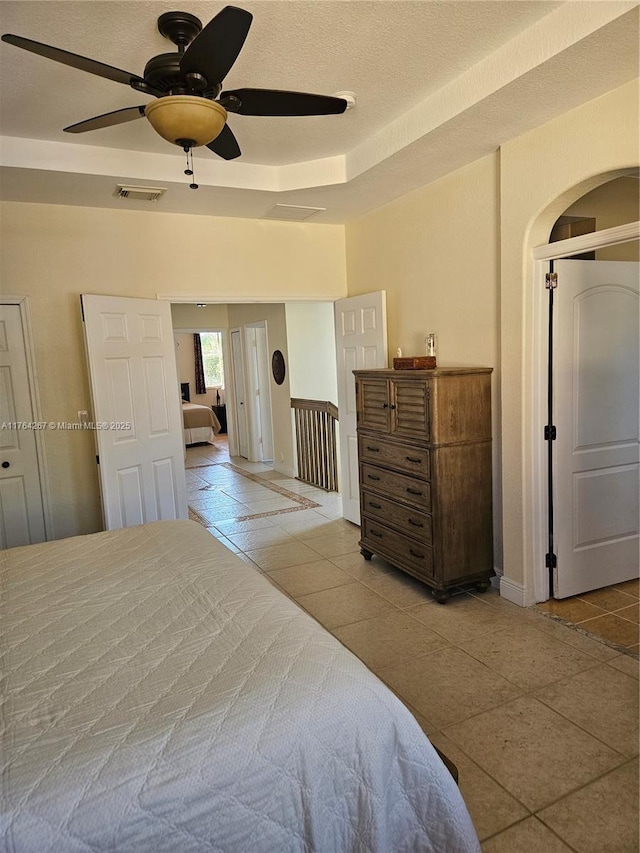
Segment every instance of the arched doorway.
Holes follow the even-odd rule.
[[[637,241],[640,234],[637,207],[637,189],[631,184],[629,195],[630,204],[615,211],[610,207],[608,216],[595,217],[607,226],[589,233],[552,244],[546,243],[530,250],[534,260],[531,271],[532,340],[530,370],[531,384],[531,416],[529,433],[531,466],[530,470],[531,500],[529,510],[532,571],[528,579],[535,601],[544,601],[550,596],[550,588],[558,595],[558,566],[553,565],[557,535],[554,525],[553,496],[557,489],[549,487],[549,478],[553,476],[552,456],[557,455],[559,444],[554,444],[548,410],[552,404],[557,408],[558,401],[550,398],[547,385],[549,369],[549,300],[554,297],[544,285],[550,259],[574,257],[585,252],[594,252],[594,259],[637,259]],[[586,209],[582,200],[614,198],[621,185],[613,186],[621,177],[620,173],[599,176],[574,188],[547,208],[532,226],[532,233],[539,233],[543,227],[548,235],[560,215],[577,216]],[[585,494],[592,489],[592,504],[598,497],[594,491],[596,480],[589,481],[587,473],[578,474],[562,496],[564,513],[574,511],[566,506],[577,486],[582,486]],[[637,412],[629,417],[635,422],[636,436],[632,459],[625,459],[627,481],[637,500]],[[626,525],[627,550],[638,547],[637,512],[634,524]],[[596,551],[602,547],[595,534],[593,540]],[[601,586],[608,584],[604,565]],[[598,520],[597,502],[590,512]],[[638,311],[634,320],[636,348]],[[637,366],[638,358],[632,357],[629,363]],[[635,222],[620,222],[635,215]],[[565,384],[563,394],[575,378],[569,377],[569,385]],[[626,172],[626,180],[638,182]],[[595,557],[604,556],[606,549],[602,549]],[[637,562],[631,549],[631,560]],[[595,194],[594,182],[600,189]],[[566,204],[564,210],[558,208],[560,204]],[[577,542],[576,551],[583,547]],[[604,483],[606,478],[601,476],[600,483]],[[597,455],[595,444],[592,455]],[[574,374],[579,373],[570,366]]]

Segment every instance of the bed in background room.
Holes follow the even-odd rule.
[[[0,566],[4,587],[1,616],[4,686],[1,816],[5,848],[13,853],[69,853],[110,850],[120,853],[287,853],[291,851],[326,853],[478,853],[480,847],[458,787],[412,715],[386,686],[319,624],[194,521],[167,521],[1,551]]]
[[[182,404],[185,444],[188,445],[205,442],[214,443],[214,437],[221,431],[221,426],[217,417],[210,407],[189,402],[183,399]]]

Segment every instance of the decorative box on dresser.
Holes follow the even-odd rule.
[[[491,424],[491,368],[438,368],[431,370],[401,370],[385,369],[355,370],[361,514],[361,552],[367,560],[376,554],[430,586],[438,602],[446,603],[452,587],[472,583],[480,592],[488,589],[493,571]]]

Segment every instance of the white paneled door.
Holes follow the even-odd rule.
[[[0,550],[45,541],[45,522],[36,443],[36,430],[45,425],[36,423],[31,399],[25,340],[20,305],[3,303],[0,307]]]
[[[554,596],[562,598],[638,577],[640,560],[639,445],[640,398],[639,295],[640,264],[631,262],[559,260],[554,269],[558,274],[554,344],[554,422],[558,432],[554,447],[554,524],[557,561]]]
[[[379,291],[341,300],[335,302],[335,316],[340,446],[340,485],[344,518],[356,524],[360,525],[356,403],[354,369],[387,368],[386,291]]]
[[[185,481],[183,431],[170,304],[154,300],[90,295],[82,295],[85,336],[93,401],[93,411],[105,529],[114,529],[159,520],[188,518]]]

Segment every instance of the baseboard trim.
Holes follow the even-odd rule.
[[[526,606],[525,599],[525,589],[523,585],[507,578],[503,575],[500,579],[499,585],[500,595],[507,600],[519,606],[524,607]]]

